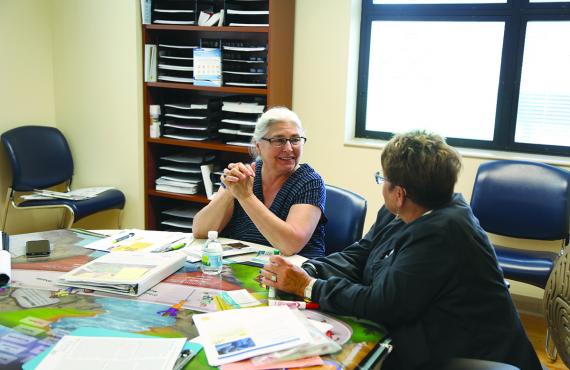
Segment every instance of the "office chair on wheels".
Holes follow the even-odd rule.
[[[481,227],[486,231],[498,235],[517,238],[550,241],[560,239],[563,251],[569,240],[570,216],[570,173],[563,169],[540,163],[510,160],[499,160],[482,164],[479,168],[476,176],[471,203],[473,213],[479,220]],[[533,285],[543,289],[545,288],[558,254],[545,251],[531,251],[494,245],[498,262],[503,271],[505,278]],[[552,360],[556,359],[556,349],[550,347],[549,332],[547,332],[547,353]]]
[[[360,195],[344,189],[329,185],[325,185],[326,189],[325,217],[329,220],[325,226],[325,254],[328,255],[335,252],[341,251],[346,247],[359,240],[362,236],[367,207],[367,201]]]
[[[5,226],[10,205],[17,209],[60,208],[69,211],[69,216],[62,218],[62,227],[69,228],[75,222],[85,217],[104,210],[117,209],[122,210],[125,203],[125,196],[120,190],[114,189],[107,190],[93,198],[82,200],[52,199],[30,200],[24,200],[20,198],[21,193],[31,192],[37,189],[45,189],[64,184],[69,192],[74,169],[73,161],[68,143],[63,135],[57,128],[44,126],[22,126],[9,130],[1,135],[1,140],[6,151],[8,160],[12,171],[12,183],[8,190],[4,212],[2,230]]]

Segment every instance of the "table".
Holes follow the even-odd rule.
[[[246,289],[263,302],[267,297],[267,291],[259,282],[259,268],[239,263],[225,264],[220,278],[202,275],[197,265],[188,263],[181,269],[150,290],[138,297],[127,297],[75,288],[65,289],[52,283],[58,276],[101,255],[101,253],[81,247],[97,238],[74,230],[56,230],[11,237],[10,249],[17,251],[26,240],[47,239],[51,241],[53,249],[50,257],[39,260],[29,261],[23,255],[12,259],[12,286],[0,292],[0,367],[4,369],[19,369],[22,362],[34,356],[77,327],[87,326],[109,328],[132,332],[169,337],[182,337],[192,338],[198,335],[191,318],[193,313],[217,310],[213,298],[221,290]],[[346,340],[341,352],[326,357],[327,361],[343,365],[348,369],[373,367],[386,353],[389,340],[384,330],[351,318],[335,318],[316,311],[306,311],[313,319],[326,320],[334,324],[335,340]],[[175,317],[156,314],[183,299],[187,299],[183,309]],[[210,369],[202,350],[186,369]],[[291,257],[295,264],[302,262],[302,257]]]

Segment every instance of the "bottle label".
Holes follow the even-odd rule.
[[[222,266],[222,256],[218,255],[213,255],[203,254],[201,261],[202,265],[203,266],[213,268],[218,268]]]

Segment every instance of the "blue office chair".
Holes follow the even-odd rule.
[[[67,141],[61,132],[54,127],[40,126],[22,126],[9,130],[1,135],[1,140],[6,151],[12,172],[12,184],[8,191],[5,207],[2,229],[5,227],[8,214],[9,204],[18,209],[51,208],[62,208],[70,211],[70,217],[63,217],[62,227],[69,228],[75,222],[85,217],[104,210],[117,209],[122,210],[125,203],[125,196],[121,191],[114,189],[108,190],[91,199],[77,201],[62,199],[24,200],[20,198],[21,193],[31,192],[37,189],[45,189],[64,184],[69,192],[74,169],[72,157]]]
[[[325,255],[340,251],[359,240],[362,236],[367,207],[367,201],[361,196],[353,192],[330,185],[326,185],[326,194],[325,215],[328,221],[325,226]]]
[[[539,240],[561,240],[562,249],[568,244],[570,223],[570,173],[565,170],[545,164],[524,161],[500,160],[482,164],[477,173],[471,201],[471,206],[483,229],[493,234],[517,238]],[[505,278],[530,284],[544,289],[559,254],[545,251],[533,251],[511,248],[495,245],[495,250],[499,264],[503,271]],[[547,332],[547,352],[550,358],[556,359],[556,350],[550,347],[549,335]]]

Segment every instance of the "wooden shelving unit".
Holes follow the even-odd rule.
[[[161,230],[166,228],[161,226],[161,212],[166,209],[192,204],[203,206],[209,202],[205,194],[188,195],[157,191],[154,183],[159,174],[158,165],[160,157],[168,154],[199,150],[210,150],[227,160],[236,161],[252,161],[248,147],[228,145],[220,140],[194,141],[165,138],[150,138],[150,124],[149,105],[159,104],[169,95],[183,98],[202,97],[222,98],[238,95],[247,95],[265,97],[269,107],[278,105],[291,107],[292,89],[294,17],[295,0],[269,0],[269,27],[231,27],[227,26],[211,27],[180,25],[150,24],[142,26],[143,34],[143,44],[156,44],[158,40],[164,37],[195,42],[200,39],[236,40],[262,42],[267,45],[267,88],[236,87],[232,86],[212,87],[196,86],[192,84],[172,82],[145,82],[143,86],[144,148],[145,225],[147,229]],[[226,5],[223,0],[214,0],[218,8],[223,9]]]

